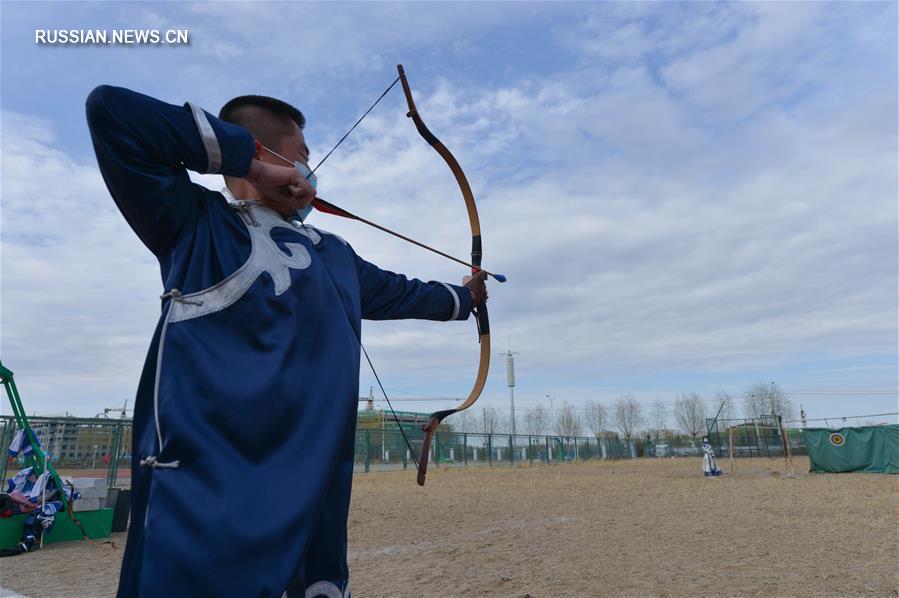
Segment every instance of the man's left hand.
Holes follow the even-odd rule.
[[[463,279],[463,285],[470,290],[474,308],[486,302],[488,298],[488,294],[485,282],[487,278],[487,273],[480,271],[471,276],[465,276]]]

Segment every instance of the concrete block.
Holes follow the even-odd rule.
[[[79,488],[76,487],[76,489],[81,495],[81,499],[93,499],[95,498],[100,499],[105,498],[106,492],[106,488],[87,487]]]
[[[76,478],[74,484],[76,488],[81,487],[86,488],[90,487],[97,488],[102,488],[106,486],[106,481],[105,477],[93,477],[89,478]]]
[[[94,511],[100,508],[100,498],[81,498],[83,499],[76,500],[73,504],[73,511],[77,512],[84,511]]]

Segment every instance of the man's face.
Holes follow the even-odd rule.
[[[307,183],[311,184],[311,196],[307,191],[303,195],[308,196],[308,200],[298,205],[291,203],[287,205],[275,198],[267,196],[260,192],[260,198],[261,203],[285,216],[292,216],[297,215],[302,220],[311,208],[310,203],[314,195],[315,180],[308,170],[309,151],[302,131],[295,123],[291,123],[291,130],[289,134],[281,138],[280,142],[271,147],[257,142],[257,148],[256,159],[283,168],[293,169],[292,164],[299,163],[306,167],[306,172],[300,172],[301,177],[308,174]],[[297,208],[301,208],[303,211],[302,215]]]
[[[276,147],[272,148],[282,156],[291,161],[298,161],[308,167],[309,151],[302,131],[295,123],[291,123],[292,127],[292,133],[286,137],[282,138],[280,144]],[[284,161],[268,152],[263,151],[260,156],[260,159],[281,166],[287,165]]]

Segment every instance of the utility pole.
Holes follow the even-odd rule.
[[[769,389],[769,393],[768,397],[769,405],[771,409],[771,416],[776,417],[774,402],[774,381],[772,381]]]
[[[510,391],[510,399],[512,434],[517,435],[514,401],[515,376],[514,371],[514,357],[512,356],[519,354],[518,352],[511,352],[511,344],[509,340],[509,347],[506,353],[500,353],[506,357],[507,373],[507,385]]]

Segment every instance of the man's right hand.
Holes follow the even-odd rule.
[[[280,166],[254,159],[249,172],[245,178],[260,194],[264,198],[276,204],[273,208],[282,207],[278,211],[285,214],[292,214],[295,210],[307,207],[315,199],[315,191],[308,182],[295,168]]]

